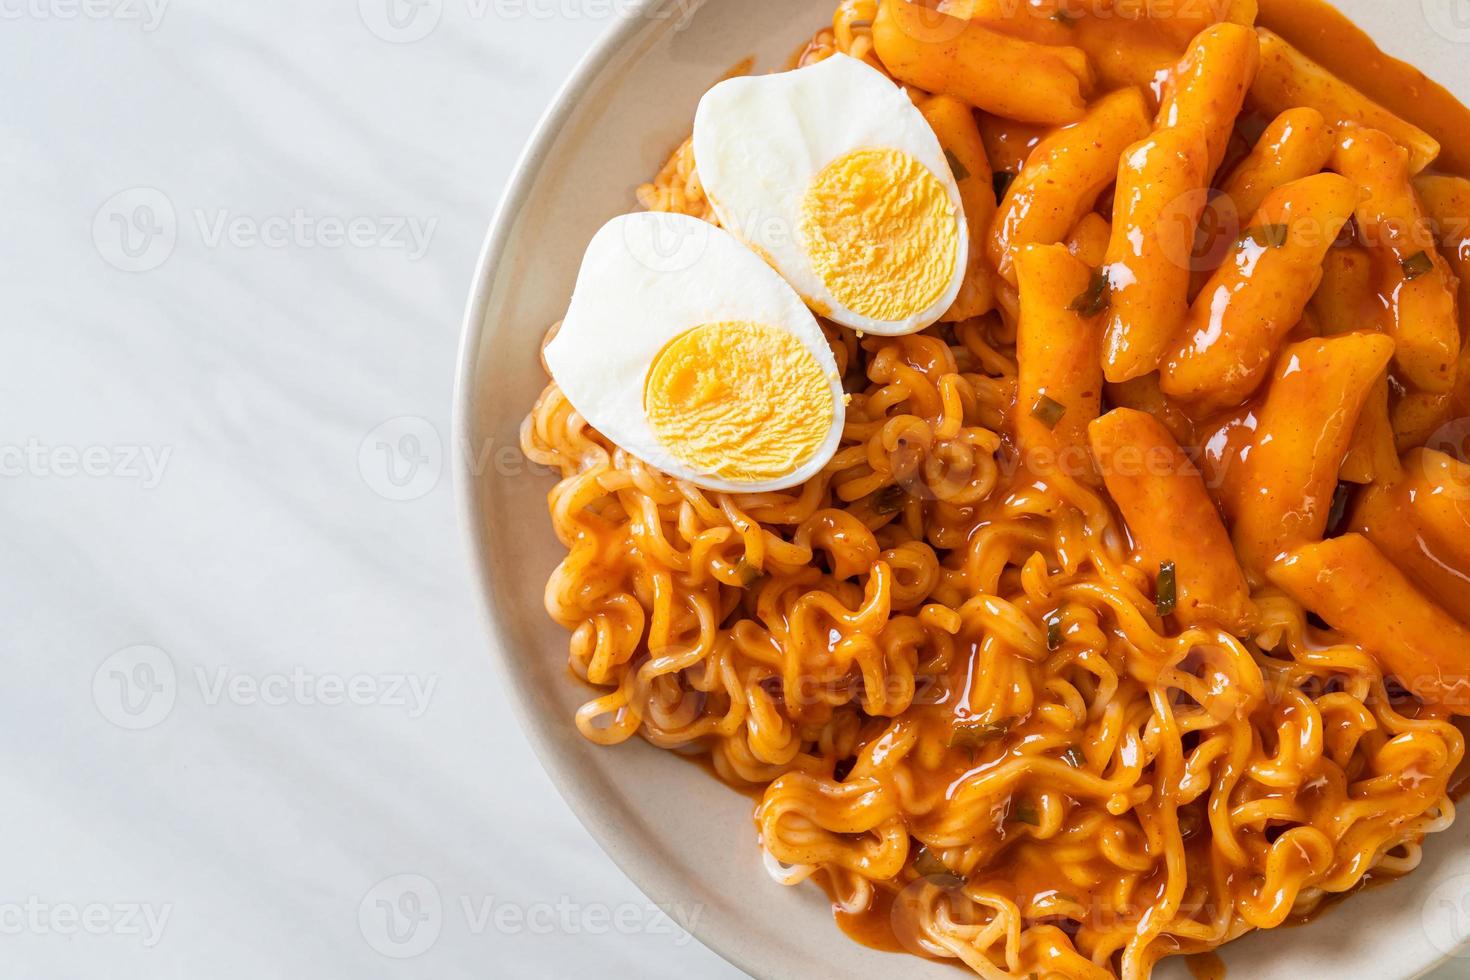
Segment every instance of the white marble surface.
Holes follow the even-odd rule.
[[[0,699],[5,737],[0,875],[0,976],[20,978],[712,977],[742,976],[655,913],[570,816],[510,718],[485,651],[442,459],[462,302],[490,214],[522,144],[557,86],[611,16],[607,0],[433,0],[401,31],[385,26],[386,0],[152,0],[5,0],[0,5],[0,151],[4,157],[0,249],[5,325],[0,330],[0,619],[6,668]],[[408,942],[386,933],[380,900],[398,898],[405,873],[431,881],[441,907]],[[371,436],[383,421],[416,419]]]
[[[0,152],[5,162],[0,262],[6,324],[0,331],[0,617],[7,668],[0,703],[6,739],[0,882],[0,976],[17,978],[734,977],[742,975],[672,927],[597,849],[560,801],[512,721],[485,654],[443,467],[453,361],[463,298],[488,218],[520,147],[562,78],[620,5],[610,0],[0,0]]]

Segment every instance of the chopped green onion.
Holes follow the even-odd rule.
[[[951,150],[945,149],[944,154],[956,181],[963,181],[967,179],[971,176],[970,172]]]
[[[1047,627],[1047,648],[1049,652],[1054,652],[1060,649],[1063,642],[1063,638],[1059,611],[1049,614],[1044,620]]]
[[[1159,575],[1157,580],[1156,611],[1161,618],[1173,614],[1177,607],[1177,571],[1175,562],[1171,561],[1161,562]]]
[[[1012,804],[1009,817],[1012,821],[1034,827],[1040,825],[1040,816],[1032,805],[1026,802]]]
[[[929,847],[925,846],[920,848],[913,862],[914,871],[921,876],[926,877],[951,874],[949,869]]]
[[[1249,240],[1262,247],[1277,248],[1284,247],[1288,240],[1289,230],[1287,224],[1269,224],[1247,230],[1242,236],[1242,240]]]
[[[955,722],[948,744],[948,748],[964,748],[970,751],[973,759],[974,750],[1005,736],[1009,729],[1009,723],[987,723],[972,719]]]
[[[1066,407],[1044,394],[1037,399],[1031,410],[1030,414],[1049,429],[1054,429],[1066,413]]]
[[[1084,317],[1096,316],[1108,308],[1110,301],[1110,284],[1104,270],[1096,270],[1093,275],[1086,290],[1075,298],[1069,306],[1070,310]]]
[[[872,494],[871,506],[875,514],[885,516],[899,512],[903,510],[907,500],[908,494],[904,487],[897,485],[890,485]]]
[[[993,186],[997,202],[1003,199],[1007,191],[1017,175],[1011,172],[1002,170],[998,170],[993,173]]]
[[[1335,535],[1341,526],[1346,514],[1351,488],[1351,484],[1344,482],[1340,482],[1335,490],[1329,514],[1326,530],[1326,535],[1330,537]]]
[[[735,574],[741,587],[748,588],[753,585],[763,577],[762,571],[748,562],[746,558],[742,557],[735,566]]]
[[[1084,764],[1084,757],[1076,746],[1071,746],[1063,753],[1062,758],[1070,767],[1081,769]]]
[[[1433,260],[1426,251],[1421,251],[1401,261],[1401,267],[1405,281],[1412,281],[1432,271],[1434,267]]]

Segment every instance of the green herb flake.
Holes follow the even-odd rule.
[[[886,516],[897,513],[903,510],[908,498],[908,492],[900,485],[890,485],[875,492],[870,499],[870,504],[875,514],[882,516]]]
[[[1431,256],[1425,251],[1421,251],[1401,261],[1401,267],[1405,281],[1412,281],[1432,271],[1434,266]]]
[[[1080,769],[1084,767],[1085,759],[1081,752],[1076,746],[1071,746],[1062,754],[1062,760],[1073,768]]]
[[[1045,617],[1045,621],[1047,628],[1047,648],[1049,652],[1056,652],[1062,647],[1063,641],[1062,626],[1059,612],[1054,612]]]
[[[1106,310],[1110,304],[1110,284],[1104,270],[1096,270],[1093,275],[1086,290],[1075,298],[1068,308],[1083,317],[1094,317]]]
[[[955,721],[948,744],[949,749],[962,748],[969,750],[972,756],[975,750],[999,739],[1006,735],[1009,729],[1009,723],[993,723],[983,722],[973,719]]]
[[[993,186],[997,202],[1001,201],[1004,197],[1017,175],[1011,172],[1002,170],[998,170],[993,173]]]
[[[1009,819],[1014,822],[1034,827],[1040,826],[1040,817],[1034,806],[1026,801],[1013,803],[1009,815]]]
[[[971,176],[970,172],[953,152],[946,148],[944,154],[954,177],[957,182],[966,180]]]
[[[1044,394],[1037,399],[1031,410],[1030,414],[1050,430],[1054,430],[1066,413],[1066,407]]]
[[[952,874],[949,869],[929,847],[925,846],[920,848],[913,862],[913,869],[920,876],[927,877]]]
[[[749,588],[763,577],[762,571],[742,557],[735,565],[735,574],[741,588]]]
[[[1157,581],[1156,596],[1156,612],[1161,617],[1165,617],[1175,613],[1177,606],[1177,571],[1175,561],[1166,561],[1161,563]]]

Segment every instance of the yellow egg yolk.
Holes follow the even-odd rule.
[[[956,208],[944,186],[932,171],[908,154],[894,149],[863,149],[846,154],[825,167],[810,185],[801,209],[800,230],[813,270],[838,302],[856,314],[881,321],[899,321],[924,312],[941,299],[953,281],[960,241]]]
[[[830,383],[813,353],[795,336],[786,331],[750,322],[721,322],[699,326],[673,339],[655,358],[646,379],[644,402],[648,419],[657,437],[681,463],[700,473],[735,482],[759,482],[787,476],[809,461],[824,444],[835,421],[835,403]]]

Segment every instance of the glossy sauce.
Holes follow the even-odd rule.
[[[1259,24],[1277,32],[1310,57],[1439,140],[1444,147],[1438,168],[1470,173],[1470,111],[1419,70],[1380,51],[1371,39],[1340,13],[1320,0],[1260,0]],[[1037,872],[1048,865],[1044,847],[1029,838],[1007,841],[1003,819],[997,823],[995,837],[979,843],[992,854],[977,873],[989,883],[1004,882],[1020,906],[1046,906],[1055,877]],[[835,908],[835,890],[826,872],[819,871],[812,878],[834,901],[835,919],[845,934],[868,947],[889,952],[923,953],[911,942],[905,943],[896,929],[904,913],[892,890],[878,886],[870,909],[854,914]],[[1099,95],[1123,83],[1143,84],[1157,103],[1158,79],[1119,77],[1126,59],[1120,56],[1129,41],[1123,20],[1076,22],[1074,43],[1087,50],[1100,69]],[[1207,477],[1240,470],[1241,454],[1247,451],[1256,426],[1251,404],[1199,425]],[[984,654],[974,646],[959,649],[936,702],[914,710],[912,723],[952,729],[965,713]],[[994,169],[1016,172],[1048,129],[979,114],[979,126]],[[950,787],[1001,762],[1000,743],[973,751],[951,750],[942,766],[915,773],[922,791],[939,782]],[[1161,72],[1176,60],[1184,42],[1166,46],[1155,25],[1141,25],[1151,31],[1145,39],[1146,62],[1158,61]],[[1225,966],[1218,954],[1204,953],[1185,957],[1190,972],[1199,980],[1224,980]],[[1081,890],[1063,897],[1095,910],[1107,908],[1107,890],[1100,888],[1093,894]],[[1346,895],[1393,878],[1392,874],[1370,873]],[[1289,918],[1285,924],[1299,924],[1332,907],[1344,896],[1332,896],[1309,916]],[[758,803],[765,787],[728,783]],[[718,776],[708,753],[683,757]],[[1086,870],[1100,882],[1118,869],[1102,863]],[[1242,130],[1261,129],[1267,121],[1242,117]],[[752,65],[749,58],[733,67],[726,77],[747,73]],[[1023,718],[1009,731],[1009,739],[1026,737]],[[1456,783],[1456,798],[1470,785],[1470,777]],[[1232,146],[1232,158],[1244,154],[1244,145]],[[801,61],[810,44],[792,60]]]
[[[1261,0],[1257,24],[1277,32],[1304,53],[1388,109],[1433,135],[1442,145],[1441,155],[1433,169],[1462,173],[1470,171],[1470,111],[1446,89],[1426,76],[1422,71],[1381,51],[1372,39],[1335,8],[1320,0]]]
[[[1262,0],[1258,24],[1274,30],[1313,59],[1438,139],[1443,147],[1440,166],[1457,171],[1470,171],[1470,111],[1416,68],[1382,53],[1369,37],[1338,11],[1319,0]],[[1201,424],[1201,435],[1212,429],[1203,451],[1206,477],[1240,470],[1241,455],[1248,451],[1255,424],[1252,403]],[[871,948],[892,952],[919,952],[897,936],[894,923],[903,916],[890,891],[879,888],[871,909],[855,914],[834,908],[836,920],[847,936]],[[1027,154],[1047,131],[1043,128],[998,119],[983,113],[978,118],[995,170],[1019,170]],[[1023,840],[1020,847],[1005,848],[1003,832],[992,844],[998,852],[993,861],[982,865],[987,879],[1008,882],[1022,907],[1041,899],[1046,879],[1028,883],[1027,870],[1038,856],[1025,854],[1033,842]],[[1200,980],[1224,980],[1225,962],[1213,952],[1185,957],[1191,973]],[[1077,43],[1097,59],[1111,43],[1100,23],[1096,31],[1081,31]],[[959,782],[967,773],[986,768],[1000,760],[979,761],[988,754],[982,751],[978,760],[932,776]],[[1341,895],[1323,902],[1311,915],[1289,918],[1285,924],[1301,924],[1333,906]],[[1352,892],[1390,880],[1395,876],[1369,873]],[[1068,896],[1094,908],[1107,901],[1104,895]],[[975,678],[950,678],[952,689],[966,690]],[[959,661],[977,664],[981,656],[974,649]],[[816,878],[831,897],[833,892],[824,874]],[[1102,71],[1104,82],[1116,82],[1105,65]],[[953,706],[941,709],[951,723]],[[1233,156],[1241,156],[1246,148],[1236,145]],[[1157,101],[1157,85],[1149,87]],[[1110,869],[1097,868],[1101,878]],[[1256,120],[1259,130],[1268,120]],[[1242,127],[1251,128],[1243,115]]]

